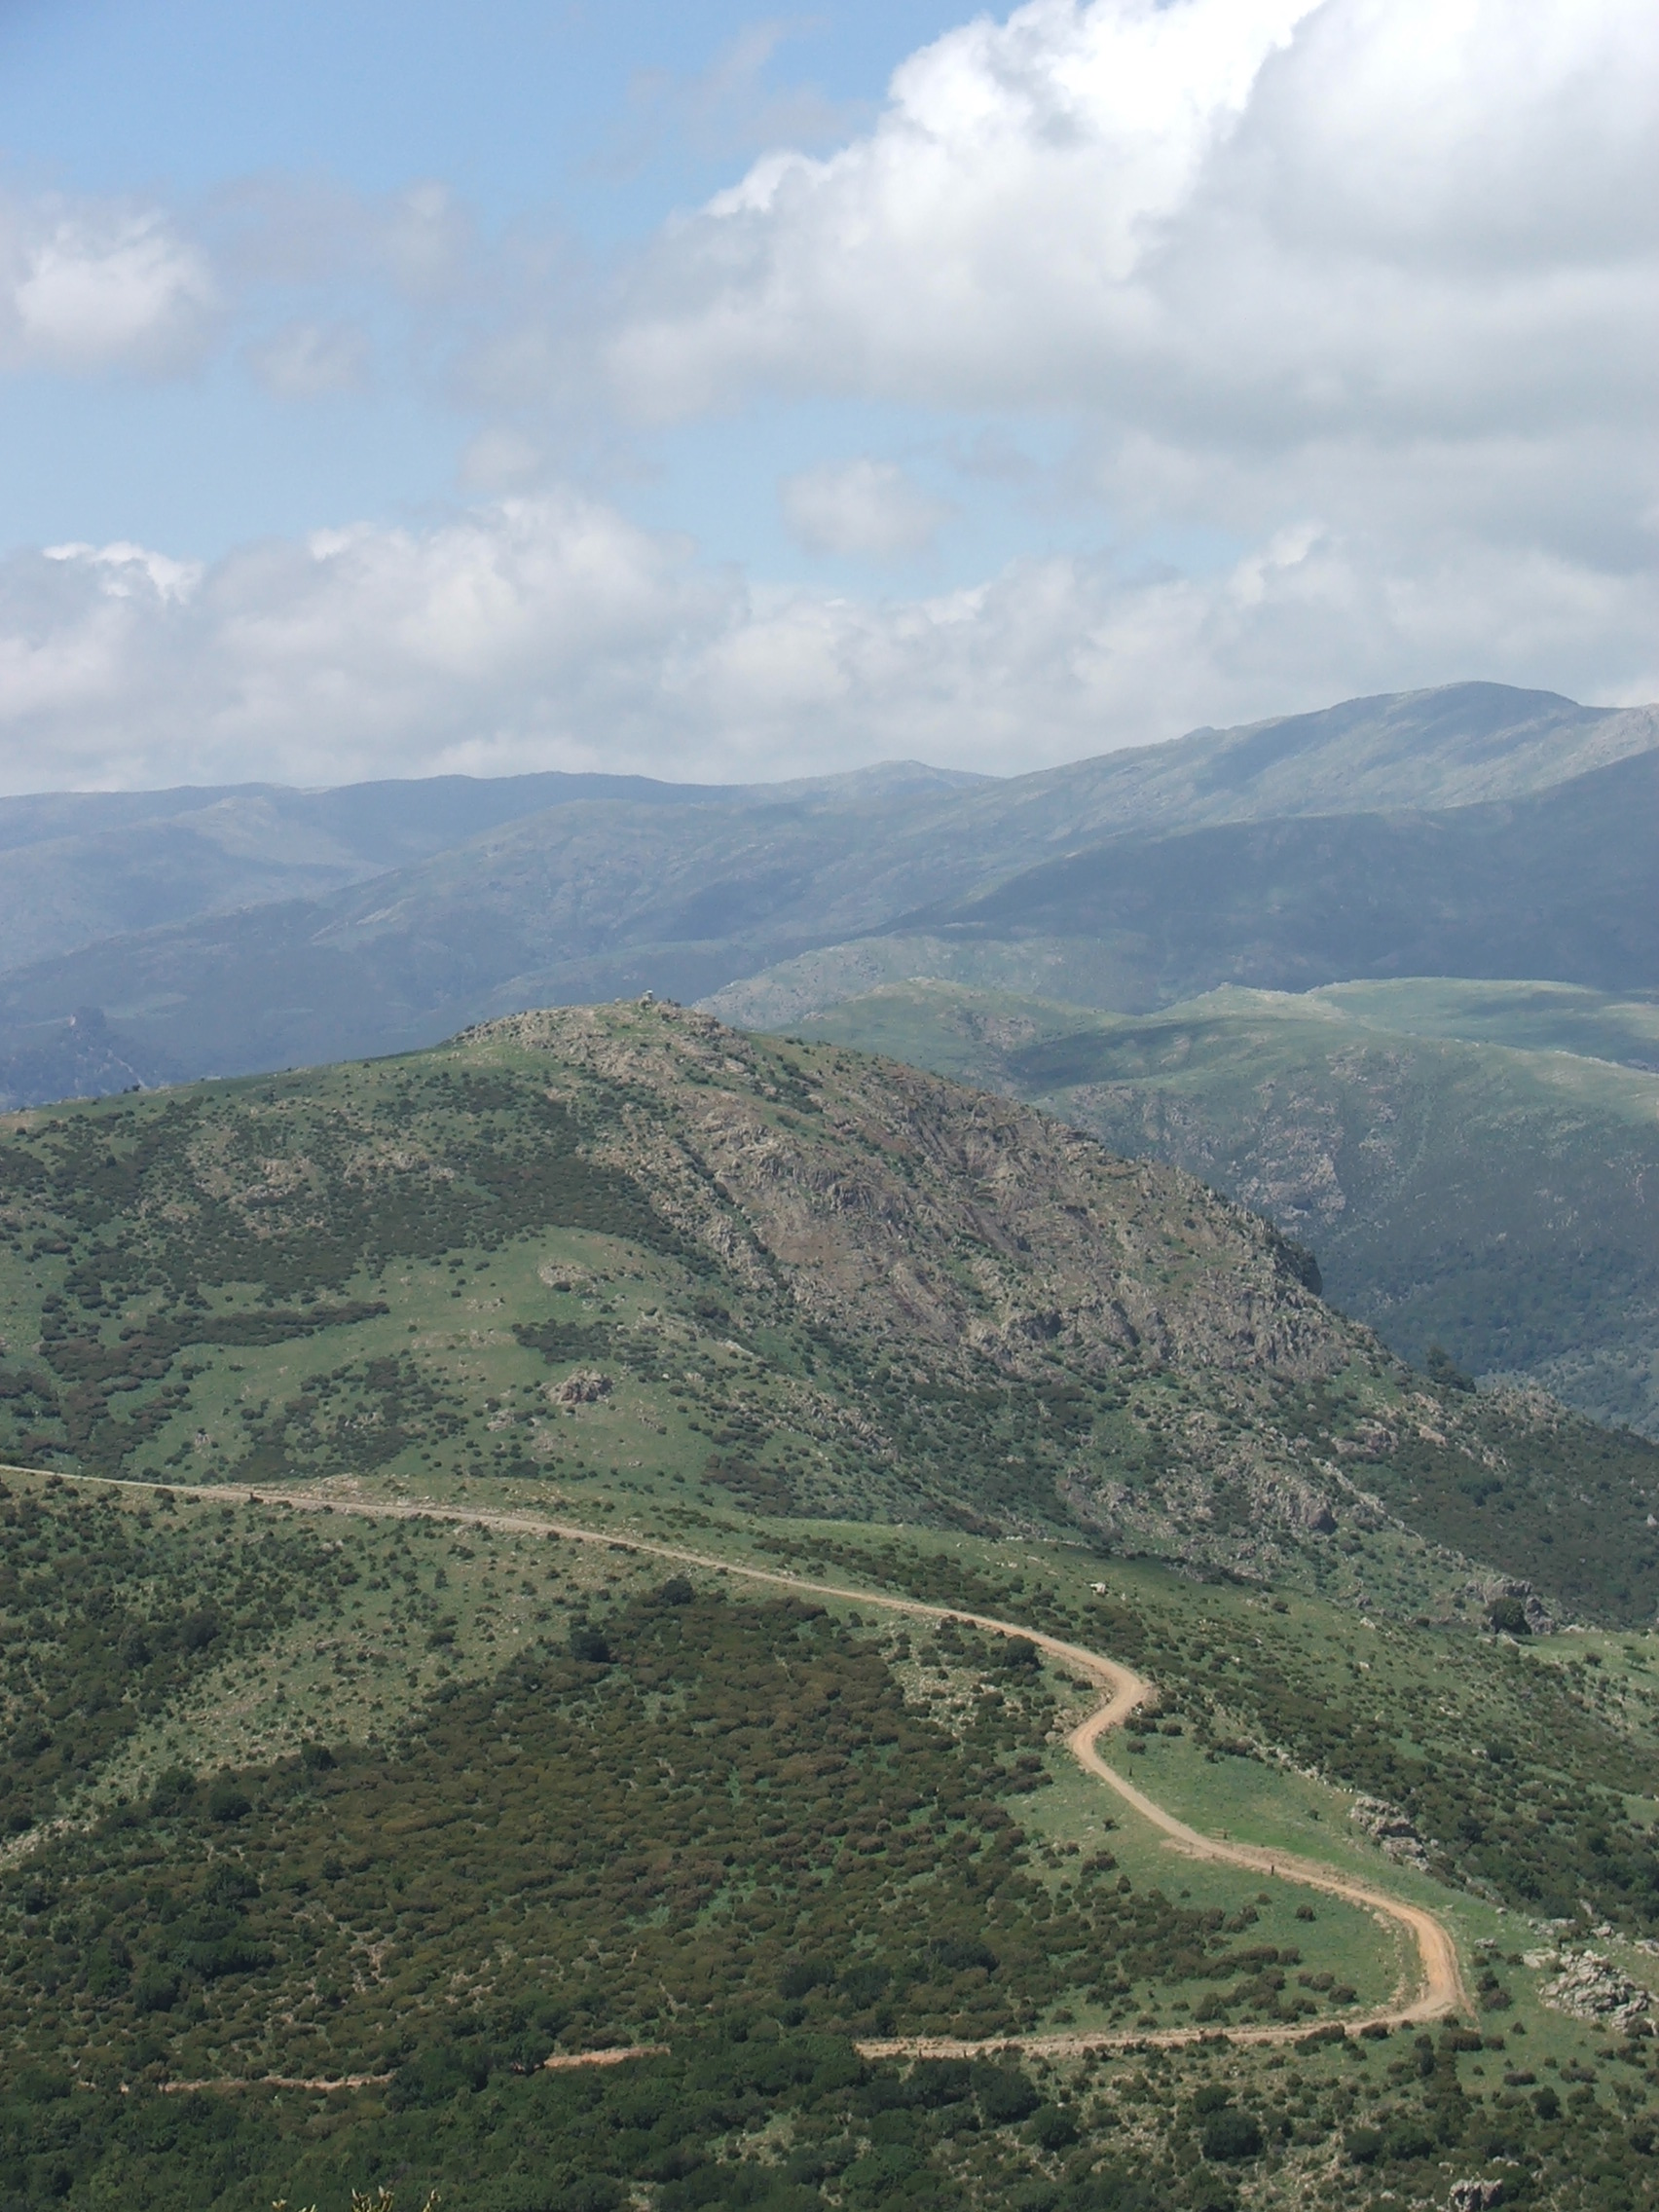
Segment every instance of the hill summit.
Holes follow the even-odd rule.
[[[1320,1300],[1311,1256],[1176,1167],[1130,1161],[1028,1107],[851,1050],[748,1037],[680,1006],[635,1003],[514,1015],[402,1058],[13,1116],[0,1150],[6,1355],[0,1374],[0,1456],[148,1481],[417,1482],[555,1501],[600,1474],[665,1498],[692,1524],[736,1514],[793,1522],[867,1519],[1071,1536],[1263,1579],[1285,1576],[1381,1609],[1478,1613],[1517,1577],[1560,1609],[1644,1618],[1659,1589],[1653,1450],[1530,1398],[1474,1396],[1455,1377],[1425,1383]]]

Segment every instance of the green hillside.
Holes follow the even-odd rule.
[[[633,1005],[518,1017],[414,1057],[14,1116],[0,1140],[0,2205],[205,2207],[442,2203],[493,2212],[1222,2212],[1229,2206],[1441,2201],[1447,2174],[1502,2182],[1562,2212],[1651,2202],[1659,2072],[1649,2039],[1561,2011],[1545,1952],[1590,1946],[1641,1988],[1659,1936],[1659,1566],[1643,1541],[1654,1453],[1530,1403],[1420,1382],[1313,1294],[1306,1253],[1173,1167],[1126,1162],[1025,1107],[840,1047],[748,1039],[683,1009]],[[1149,1685],[1105,1754],[1155,1805],[1269,1862],[1186,1857],[1067,1749],[1101,1693],[1040,1636],[1104,1655]],[[1431,1912],[1457,1943],[1469,1996],[1456,2020],[1389,2025],[1418,1964],[1365,1901],[1285,1878],[1291,1855]]]
[[[1550,1413],[1422,1386],[1312,1294],[1307,1253],[1177,1170],[1122,1161],[1031,1110],[837,1049],[745,1039],[697,1014],[653,1005],[517,1017],[411,1058],[18,1116],[0,1153],[1,1456],[111,1476],[270,1483],[352,1475],[455,1487],[513,1479],[567,1497],[605,1475],[695,1516],[725,1502],[805,1516],[867,1514],[970,1530],[1087,1530],[1105,1543],[1350,1592],[1399,1612],[1479,1610],[1468,1568],[1536,1581],[1554,1606],[1644,1620],[1659,1598],[1659,1549],[1643,1519],[1659,1498],[1659,1454]],[[1470,1482],[1503,1502],[1471,1512]]]
[[[1641,1981],[1659,1910],[1659,1751],[1651,1636],[1504,1644],[1469,1633],[1366,1626],[1332,1605],[1112,1563],[1074,1546],[1019,1544],[770,1519],[710,1525],[702,1568],[654,1558],[664,1517],[612,1484],[587,1501],[628,1527],[594,1544],[562,1539],[535,1514],[398,1500],[388,1486],[331,1486],[332,1508],[12,1475],[0,1515],[12,1562],[4,1679],[14,1770],[32,1768],[37,1813],[1,1862],[0,2197],[195,2207],[313,2201],[345,2211],[348,2188],[493,2208],[758,2205],[780,2212],[1046,2204],[1060,2212],[1393,2199],[1456,2173],[1526,2176],[1539,2205],[1647,2203],[1654,2046],[1567,2018],[1540,1999],[1549,1970],[1523,1962],[1544,1919],[1608,1920],[1598,1946]],[[1112,1753],[1139,1785],[1210,1831],[1316,1856],[1433,1908],[1456,1931],[1478,2009],[1451,2028],[1344,2033],[1386,2004],[1404,1963],[1367,1913],[1291,1884],[1182,1860],[1071,1763],[1062,1737],[1088,1700],[1060,1670],[953,1620],[887,1612],[865,1592],[983,1605],[1131,1659],[1157,1677],[1159,1706]],[[1426,1840],[1421,1867],[1392,1862],[1347,1818],[1354,1789],[1395,1800]],[[746,1571],[824,1561],[848,1597],[788,1596]],[[867,2059],[865,2038],[967,2038],[960,2058]],[[643,2055],[598,2069],[582,2054],[620,2047]]]
[[[1316,1250],[1328,1294],[1421,1368],[1437,1344],[1467,1373],[1526,1376],[1596,1418],[1659,1432],[1655,1324],[1659,1314],[1659,1220],[1649,1195],[1659,1113],[1659,1079],[1644,1065],[1659,1049],[1659,1009],[1561,986],[1431,980],[1340,985],[1301,996],[1226,990],[1150,1017],[1127,1018],[930,984],[895,985],[849,1002],[809,1025],[814,1033],[879,1050],[1033,1099],[1121,1150],[1173,1161],[1261,1211]]]

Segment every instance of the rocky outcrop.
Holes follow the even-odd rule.
[[[1448,2200],[1449,2212],[1488,2212],[1505,2202],[1506,2183],[1502,2177],[1488,2179],[1476,2177],[1455,2181],[1451,2186]]]
[[[1574,1954],[1555,1953],[1528,1954],[1526,1964],[1557,1972],[1538,1988],[1540,2001],[1552,2009],[1584,2020],[1599,2021],[1627,2031],[1653,2009],[1650,1992],[1631,1980],[1602,1954],[1585,1951]]]
[[[1559,1624],[1530,1581],[1494,1576],[1471,1581],[1465,1587],[1465,1595],[1475,1610],[1491,1615],[1493,1606],[1505,1600],[1520,1605],[1528,1633],[1536,1636],[1553,1634]]]
[[[556,1402],[567,1407],[599,1403],[611,1396],[613,1385],[611,1378],[597,1371],[585,1371],[571,1375],[557,1386]]]
[[[1268,1372],[1289,1381],[1315,1381],[1367,1354],[1370,1342],[1318,1300],[1310,1259],[1273,1229],[1175,1168],[1115,1159],[1099,1142],[1009,1099],[974,1092],[909,1067],[849,1054],[830,1054],[807,1091],[787,1096],[766,1073],[758,1044],[689,1009],[560,1009],[511,1017],[469,1034],[540,1049],[672,1107],[677,1132],[645,1112],[627,1118],[605,1148],[617,1164],[645,1174],[684,1225],[730,1263],[734,1219],[803,1308],[843,1329],[918,1338],[942,1368],[978,1380],[988,1359],[1010,1374],[1033,1374],[1056,1351],[1085,1364],[1118,1360],[1127,1346],[1181,1371]]]
[[[1410,1817],[1403,1809],[1384,1800],[1370,1796],[1360,1796],[1350,1810],[1350,1820],[1394,1862],[1427,1871],[1429,1862],[1424,1843]]]

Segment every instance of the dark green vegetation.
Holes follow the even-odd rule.
[[[1016,2028],[1072,1986],[1238,1973],[1220,1919],[1138,1895],[1098,1857],[1057,1901],[1029,1866],[1025,1835],[997,1801],[1022,1781],[1016,1758],[1046,1736],[1047,1684],[1011,1672],[954,1738],[907,1707],[880,1650],[800,1603],[744,1604],[672,1591],[612,1607],[604,1623],[539,1642],[491,1680],[446,1687],[381,1747],[307,1744],[297,1757],[202,1779],[166,1769],[143,1801],[115,1806],[92,1832],[38,1853],[6,1885],[12,2064],[45,2064],[73,2047],[82,2077],[110,2083],[159,2065],[175,2078],[398,2071],[396,2096],[414,2104],[447,2095],[458,2045],[535,2067],[554,2048],[626,2044],[757,2011],[817,2032],[995,2034]],[[437,1530],[424,1523],[402,1540],[416,1563]]]
[[[306,1708],[290,1755],[168,1764],[145,1677],[54,1675],[37,1664],[53,1624],[36,1609],[7,1691],[10,1711],[131,1702],[148,1761],[89,1824],[44,1840],[0,1875],[5,2092],[0,2095],[0,2202],[201,2207],[310,2201],[343,2212],[348,2184],[515,2212],[684,2212],[708,2204],[831,2212],[911,2204],[1075,2212],[1197,2212],[1234,2202],[1363,2204],[1433,2191],[1444,2172],[1506,2175],[1513,2202],[1612,2212],[1653,2201],[1653,2042],[1553,2041],[1513,1963],[1489,1953],[1478,2025],[1362,2042],[1327,2024],[1331,1913],[1184,1900],[1094,1850],[1058,1844],[1047,1809],[1061,1684],[1020,1652],[955,1624],[857,1627],[855,1615],[662,1571],[643,1556],[416,1518],[381,1525],[182,1500],[168,1513],[85,1486],[14,1483],[10,1535],[76,1588],[77,1564],[111,1557],[131,1623],[162,1640],[172,1584],[216,1558],[245,1615],[203,1647],[219,1677],[183,1682],[172,1710],[231,1701],[260,1640]],[[830,1565],[1092,1637],[1159,1671],[1161,1732],[1136,1737],[1143,1785],[1180,1790],[1175,1759],[1254,1766],[1231,1733],[1253,1720],[1366,1783],[1379,1778],[1364,1694],[1328,1694],[1351,1623],[1139,1571],[1121,1594],[1098,1600],[1059,1550],[1043,1574],[917,1551],[899,1534],[819,1547]],[[475,1608],[452,1647],[457,1673],[367,1736],[329,1728],[327,1704],[279,1659],[293,1631],[260,1575],[274,1564],[295,1580],[313,1628],[333,1634],[377,1588],[455,1601],[468,1577],[526,1591],[522,1635]],[[1527,1777],[1552,1730],[1611,1792],[1651,1769],[1651,1715],[1580,1664],[1561,1712],[1538,1689],[1539,1657],[1461,1637],[1431,1651],[1406,1630],[1362,1639],[1379,1698],[1428,1686],[1471,1722],[1507,1728]],[[858,2032],[1004,2029],[1099,2000],[1119,2018],[1154,1998],[1199,2021],[1305,2020],[1288,2053],[1215,2046],[1090,2060],[864,2062],[851,2045]],[[664,2042],[666,2054],[601,2071],[545,2073],[543,2055],[638,2038]],[[1279,1647],[1218,1697],[1210,1685],[1255,1626]],[[385,1633],[351,1638],[356,1663],[390,1682],[399,1664]],[[352,2090],[257,2084],[260,2074],[336,2077],[387,2076]],[[908,1688],[918,1665],[954,1702]],[[164,2081],[250,2084],[164,2094]]]
[[[1649,981],[1654,905],[1644,826],[1658,727],[1651,710],[1597,711],[1552,695],[1461,683],[1186,739],[997,783],[902,764],[806,784],[712,791],[598,778],[368,787],[334,793],[227,793],[203,808],[177,794],[13,802],[10,833],[25,947],[0,994],[0,1096],[19,1101],[413,1047],[512,1007],[608,998],[647,987],[692,999],[796,959],[874,971],[832,997],[893,974],[947,974],[1119,1007],[1148,1007],[1228,979],[1271,984],[1407,970]],[[781,1026],[828,1000],[798,978],[735,1018]]]
[[[295,1617],[303,1594],[329,1590],[340,1569],[313,1529],[265,1527],[255,1542],[227,1544],[224,1531],[169,1512],[69,1511],[60,1487],[55,1493],[8,1493],[0,1502],[0,1621],[7,1737],[0,1749],[0,1832],[12,1837],[26,1832],[74,1800],[139,1731],[234,1660],[262,1645]]]
[[[1374,1327],[1419,1368],[1437,1344],[1464,1373],[1529,1377],[1597,1419],[1659,1430],[1659,1377],[1653,1351],[1659,1305],[1659,1221],[1649,1192],[1659,1107],[1659,1006],[1540,984],[1483,985],[1436,980],[1327,988],[1300,997],[1227,990],[1151,1016],[1127,1017],[940,984],[888,985],[807,1023],[808,1033],[877,1050],[1023,1097],[1100,1136],[1113,1150],[1170,1160],[1261,1211],[1317,1251],[1328,1297]]]
[[[604,1472],[677,1493],[679,1510],[893,1516],[974,1530],[1081,1527],[1104,1542],[1276,1574],[1403,1612],[1468,1609],[1470,1569],[1425,1534],[1574,1608],[1643,1620],[1659,1596],[1659,1551],[1645,1526],[1659,1494],[1654,1449],[1519,1402],[1472,1397],[1456,1375],[1422,1387],[1313,1297],[1307,1254],[1170,1169],[1125,1164],[1029,1112],[837,1050],[745,1040],[698,1014],[651,1006],[524,1017],[419,1057],[22,1117],[0,1144],[0,1455],[94,1474],[277,1483],[325,1477],[578,1483]]]
[[[1638,1937],[1659,1936],[1659,1682],[1641,1646],[1636,1664],[1610,1676],[1600,1652],[1561,1639],[1536,1646],[1408,1626],[1366,1627],[1282,1600],[1177,1597],[1146,1580],[1098,1596],[1076,1568],[1055,1579],[970,1570],[948,1553],[921,1562],[901,1538],[858,1540],[839,1533],[830,1541],[776,1535],[764,1549],[811,1573],[829,1573],[982,1611],[993,1611],[1121,1658],[1157,1679],[1161,1708],[1126,1733],[1147,1763],[1135,1778],[1157,1795],[1166,1762],[1278,1760],[1404,1810],[1437,1874],[1539,1919],[1570,1919],[1583,1909]],[[1311,1831],[1301,1845],[1322,1856],[1325,1845]]]
[[[1012,2206],[1018,2212],[1220,2212],[1240,2202],[1346,2205],[1443,2200],[1445,2171],[1502,2180],[1505,2203],[1577,2212],[1630,2212],[1654,2200],[1652,2133],[1640,2112],[1651,2081],[1643,2044],[1536,2085],[1524,2054],[1466,2031],[1335,2046],[1311,2042],[1263,2065],[1220,2051],[1146,2052],[1112,2066],[1022,2069],[1007,2062],[923,2061],[911,2067],[862,2064],[845,2042],[736,2019],[722,2035],[685,2035],[670,2053],[594,2075],[516,2075],[493,2050],[458,2046],[429,2096],[384,2091],[191,2096],[64,2091],[50,2074],[14,2078],[0,2109],[7,2211],[60,2201],[227,2209],[286,2199],[345,2208],[348,2177],[418,2209],[429,2186],[479,2212],[611,2212],[643,2200],[669,2212],[712,2206],[800,2212],[830,2208]]]

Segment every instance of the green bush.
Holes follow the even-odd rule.
[[[1027,2124],[1027,2138],[1045,2152],[1053,2153],[1068,2147],[1078,2140],[1079,2131],[1075,2117],[1068,2109],[1047,2104],[1039,2108]]]
[[[973,2068],[973,2080],[981,2115],[986,2125],[995,2128],[1014,2124],[1028,2119],[1041,2102],[1038,2091],[1024,2075],[1014,2068],[982,2064]]]
[[[1235,2162],[1255,2157],[1262,2151],[1263,2141],[1260,2126],[1252,2115],[1234,2106],[1210,2115],[1200,2132],[1200,2143],[1205,2157],[1220,2162]]]
[[[244,1819],[252,1809],[251,1801],[244,1790],[232,1781],[220,1779],[211,1787],[205,1803],[209,1818],[222,1824],[233,1824]]]

